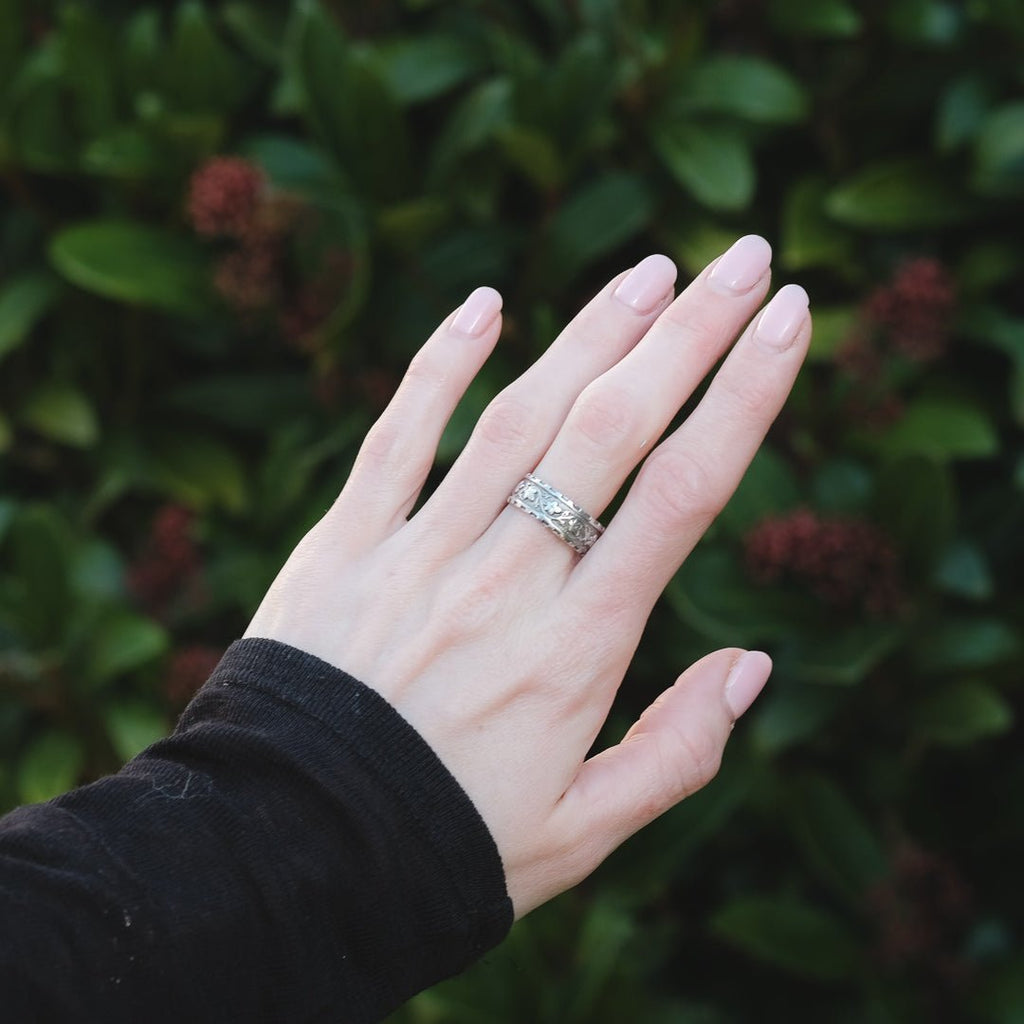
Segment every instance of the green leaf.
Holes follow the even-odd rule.
[[[938,559],[943,555],[952,536],[956,515],[956,492],[949,468],[941,462],[917,456],[891,462],[883,468],[876,481],[874,504],[875,517],[903,554],[909,566],[917,572],[930,575]]]
[[[991,112],[984,120],[975,142],[973,184],[976,189],[988,195],[1018,195],[1024,192],[1024,101],[1004,105]]]
[[[550,225],[544,267],[553,277],[548,277],[549,287],[563,286],[594,261],[607,255],[637,235],[647,227],[654,213],[654,202],[647,183],[642,177],[616,172],[610,172],[592,180],[578,191],[557,211]]]
[[[115,48],[104,20],[83,3],[68,3],[59,8],[59,27],[56,35],[62,69],[62,78],[73,98],[74,121],[82,140],[110,131],[118,119]]]
[[[716,221],[700,216],[692,219],[688,218],[678,228],[666,226],[665,230],[670,242],[669,252],[681,267],[695,277],[716,258],[728,250],[738,237],[735,229],[724,227]]]
[[[916,669],[924,673],[936,673],[983,669],[1009,662],[1019,655],[1021,648],[1017,630],[1002,620],[987,618],[936,620],[917,642],[914,660]]]
[[[859,310],[853,306],[816,306],[813,312],[813,333],[807,360],[813,362],[825,362],[833,360],[837,353],[850,338],[858,324]]]
[[[923,398],[909,405],[900,420],[879,439],[878,446],[885,455],[896,458],[917,455],[941,461],[969,458],[983,458],[995,455],[999,449],[999,437],[991,417],[980,407],[961,400]]]
[[[800,504],[800,493],[794,473],[787,462],[770,447],[762,446],[755,456],[731,499],[719,515],[717,522],[730,534],[740,536],[765,517],[790,510]]]
[[[361,193],[384,201],[395,200],[404,193],[411,165],[406,125],[396,98],[381,67],[379,58],[370,48],[349,43],[331,17],[317,3],[306,1],[297,10],[289,55],[302,92],[304,112],[313,129],[334,158],[339,170]]]
[[[785,809],[794,837],[811,866],[846,897],[859,904],[868,888],[887,873],[887,860],[881,843],[867,822],[848,798],[833,781],[821,775],[810,775],[791,782],[785,794]]]
[[[167,62],[166,46],[163,39],[160,12],[148,7],[142,7],[125,20],[119,45],[120,61],[125,84],[131,95],[135,96],[137,107],[141,97],[157,100],[155,92],[162,92],[164,85],[164,73]]]
[[[849,233],[825,214],[825,201],[830,187],[823,178],[809,177],[798,181],[787,193],[782,211],[780,263],[791,270],[799,270],[817,266],[845,266],[852,258],[852,246]],[[818,310],[815,314],[815,335],[817,335]]]
[[[168,392],[161,405],[174,414],[186,413],[237,429],[265,433],[268,422],[282,423],[299,418],[309,409],[309,382],[307,373],[258,374],[230,372],[222,374],[204,374]]]
[[[715,934],[754,958],[801,976],[822,980],[840,980],[853,976],[861,964],[856,940],[839,921],[822,911],[787,897],[763,897],[740,898],[720,909],[711,920],[711,929]]]
[[[26,31],[26,17],[22,9],[24,0],[0,0],[0,93],[6,94],[9,84],[14,77],[24,51]]]
[[[777,670],[793,680],[817,685],[846,687],[858,685],[905,640],[905,630],[900,624],[887,622],[863,622],[840,628],[833,628],[826,632],[814,631],[780,651],[777,658]]]
[[[134,305],[152,307],[189,316],[203,314],[210,309],[210,276],[206,255],[198,243],[158,228],[134,222],[98,220],[78,223],[59,232],[50,244],[50,259],[56,269],[71,282],[86,290],[104,297]]]
[[[811,487],[813,497],[812,506],[823,513],[834,515],[861,515],[873,493],[874,478],[871,472],[862,464],[847,458],[834,458],[823,464],[813,477]]]
[[[732,129],[719,126],[704,126],[691,122],[678,120],[661,124],[654,129],[652,143],[657,153],[674,178],[705,206],[718,210],[739,210],[748,206],[753,196],[756,182],[756,171],[749,147]]]
[[[853,6],[843,0],[815,0],[811,4],[804,0],[770,0],[769,17],[776,28],[790,35],[839,39],[852,37],[860,33],[862,26],[862,18]]]
[[[455,34],[423,35],[387,41],[381,48],[381,68],[391,91],[402,104],[410,104],[433,99],[449,91],[475,75],[483,67],[482,52],[466,38]]]
[[[52,440],[77,447],[86,448],[93,446],[99,437],[99,426],[94,410],[87,397],[75,388],[58,382],[46,382],[30,395],[21,411],[22,420],[40,434]]]
[[[713,642],[733,644],[746,647],[778,641],[789,637],[807,609],[803,601],[779,594],[775,589],[756,586],[745,573],[737,557],[730,551],[705,543],[696,549],[670,583],[666,595],[671,607],[683,622]]]
[[[67,115],[67,95],[62,83],[54,77],[44,77],[41,73],[39,79],[26,86],[10,99],[6,128],[9,135],[9,145],[19,162],[32,170],[48,174],[73,175],[78,169],[79,141]]]
[[[204,5],[196,0],[185,0],[176,7],[173,32],[164,68],[168,93],[176,109],[188,113],[210,113],[225,114],[235,109],[246,97],[252,81],[252,72],[221,40],[214,29]]]
[[[234,451],[223,442],[206,435],[176,433],[166,434],[155,442],[152,453],[156,481],[171,494],[188,504],[203,507],[211,505],[219,505],[231,511],[239,511],[245,506],[247,488],[243,465]]]
[[[71,566],[71,586],[76,598],[99,603],[109,603],[122,600],[124,596],[124,560],[112,544],[96,537],[84,541],[77,546]]]
[[[157,175],[161,170],[165,157],[160,148],[147,133],[135,126],[121,126],[90,141],[85,147],[82,154],[82,168],[90,173],[120,179],[133,180]]]
[[[574,34],[571,42],[563,48],[554,67],[540,91],[541,110],[540,123],[549,135],[558,140],[560,147],[572,156],[577,156],[587,147],[608,108],[614,85],[614,75],[608,72],[614,61],[603,40],[594,31]]]
[[[935,584],[948,594],[974,601],[986,601],[992,598],[994,591],[994,585],[991,569],[983,552],[978,546],[966,541],[960,541],[949,547],[936,567],[934,578]]]
[[[913,723],[919,734],[937,745],[955,747],[969,745],[984,738],[1005,733],[1011,729],[1014,719],[1013,708],[996,690],[981,681],[965,681],[952,683],[925,697],[915,709]]]
[[[497,131],[497,138],[507,160],[542,191],[554,191],[562,185],[566,176],[566,168],[557,142],[539,130],[524,126],[508,124]]]
[[[72,602],[69,584],[74,547],[74,542],[67,524],[52,507],[40,504],[23,507],[16,514],[8,532],[7,548],[9,563],[18,582],[21,599],[18,609],[19,617],[30,644],[41,647],[56,643],[70,614]]]
[[[947,0],[891,0],[887,5],[886,12],[889,29],[898,39],[910,43],[938,47],[947,47],[959,38],[964,18],[960,8]]]
[[[833,189],[826,199],[826,211],[841,222],[862,229],[888,231],[908,231],[940,227],[960,222],[970,215],[975,207],[934,164],[917,160],[900,159],[871,164],[852,178]]]
[[[23,343],[33,328],[52,306],[59,293],[58,283],[50,274],[43,272],[28,272],[7,280],[0,290],[0,360]]]
[[[1017,245],[1012,242],[984,239],[966,247],[955,271],[958,288],[963,296],[968,297],[987,294],[995,287],[1015,278],[1024,266],[1024,256]]]
[[[127,702],[123,701],[107,707],[104,712],[104,721],[113,747],[123,761],[128,761],[153,743],[167,735],[168,731],[168,724],[163,714],[156,708],[151,705],[136,701]]]
[[[846,698],[843,690],[833,687],[825,687],[778,681],[773,678],[764,694],[758,699],[751,728],[755,749],[769,755],[776,755],[806,740],[813,740],[846,706]]]
[[[987,83],[979,75],[968,75],[956,79],[947,87],[937,111],[935,131],[936,147],[943,152],[952,152],[975,137],[991,104]]]
[[[300,140],[282,135],[260,135],[247,139],[241,149],[242,154],[256,163],[264,170],[274,184],[282,189],[295,190],[305,193],[327,191],[337,186],[337,174],[322,152]]]
[[[265,6],[235,0],[224,5],[221,10],[221,17],[226,28],[231,32],[241,48],[260,61],[275,67],[279,65],[283,57],[283,43],[285,31],[284,11],[269,9]]]
[[[762,58],[727,54],[717,54],[707,58],[687,73],[673,94],[672,101],[674,110],[709,112],[728,115],[758,123],[783,124],[798,122],[806,116],[809,105],[804,89],[798,81],[781,67]]]
[[[80,741],[75,737],[64,732],[47,731],[37,737],[19,761],[16,774],[16,789],[21,803],[35,803],[48,800],[69,790],[77,783],[84,759],[84,753]]]
[[[93,686],[103,684],[123,674],[133,672],[160,657],[168,649],[169,639],[165,630],[153,621],[126,611],[120,611],[101,620],[97,626],[87,650],[82,670]]]
[[[508,78],[498,77],[478,85],[455,106],[440,134],[431,156],[430,181],[440,184],[460,161],[483,146],[510,124],[512,113],[512,83]]]

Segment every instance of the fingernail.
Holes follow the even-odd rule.
[[[647,257],[634,267],[620,283],[612,295],[615,299],[642,315],[651,313],[657,308],[675,283],[677,275],[676,265],[665,255],[656,254]]]
[[[450,331],[469,337],[481,337],[493,323],[502,307],[502,297],[495,289],[488,287],[479,287],[470,294],[457,312],[451,324]]]
[[[772,664],[770,657],[762,651],[750,651],[743,654],[732,667],[725,686],[725,699],[734,719],[738,719],[747,711],[764,687],[771,672]]]
[[[768,270],[771,262],[772,252],[770,245],[765,239],[757,235],[748,235],[739,239],[715,262],[707,281],[715,290],[725,294],[743,294],[755,286],[762,278]]]
[[[805,290],[799,285],[789,284],[780,290],[763,311],[754,332],[755,339],[774,349],[785,350],[793,343],[807,314],[809,306],[809,299]]]

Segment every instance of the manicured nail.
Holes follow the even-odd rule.
[[[740,656],[732,668],[725,684],[725,700],[735,720],[739,718],[747,711],[764,687],[771,672],[772,664],[770,657],[762,651],[749,651]]]
[[[715,290],[725,294],[744,294],[759,282],[768,270],[771,262],[772,251],[768,241],[757,235],[748,235],[739,239],[715,262],[707,281]]]
[[[672,288],[676,280],[677,272],[674,262],[664,255],[656,254],[647,257],[634,267],[613,292],[613,297],[639,314],[645,315],[654,311]]]
[[[774,349],[785,350],[793,343],[807,315],[810,301],[805,290],[800,285],[788,284],[780,290],[763,311],[755,329],[754,336],[756,340]]]
[[[451,324],[450,331],[469,337],[481,337],[493,323],[502,307],[502,297],[495,289],[488,287],[479,287],[471,293],[457,312]]]

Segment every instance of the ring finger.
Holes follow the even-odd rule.
[[[562,427],[535,470],[537,476],[567,495],[594,516],[600,515],[631,472],[759,306],[769,286],[771,248],[760,236],[745,236],[701,274],[660,317],[639,344],[610,369],[581,390]],[[557,538],[533,525],[517,509],[511,509],[494,524],[495,541],[504,542],[509,532],[516,533],[516,551],[560,544]],[[559,561],[563,568],[575,559],[572,550],[563,544],[565,557]]]

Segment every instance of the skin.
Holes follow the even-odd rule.
[[[479,293],[471,300],[481,313],[466,331],[470,301],[446,320],[417,354],[391,403],[367,436],[348,481],[334,505],[296,547],[259,608],[245,635],[271,638],[310,652],[374,687],[420,732],[473,800],[496,841],[517,918],[580,880],[626,838],[714,777],[733,724],[760,691],[772,667],[766,655],[734,649],[717,650],[686,670],[646,711],[621,742],[587,759],[660,593],[729,498],[789,393],[811,336],[805,293],[794,285],[780,291],[767,315],[758,312],[770,286],[768,243],[748,237],[700,274],[678,297],[623,301],[622,274],[592,300],[534,365],[490,402],[460,458],[420,510],[411,517],[451,411],[499,338],[500,316]],[[584,557],[504,499],[531,470],[599,517],[640,461],[643,466],[603,536]],[[683,403],[725,352],[729,353],[688,420],[651,450]],[[644,264],[657,286],[667,258]]]

